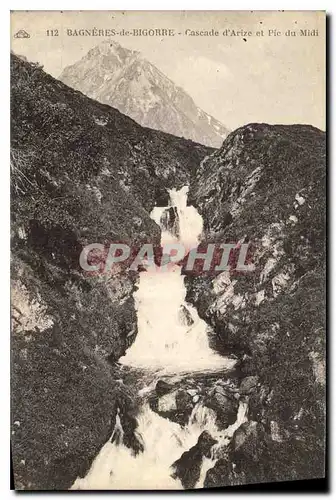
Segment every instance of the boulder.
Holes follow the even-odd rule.
[[[196,445],[200,453],[201,453],[205,456],[209,456],[210,449],[211,449],[213,445],[217,443],[217,440],[213,438],[209,432],[205,431],[203,431],[199,437],[198,440],[197,445]]]
[[[157,399],[155,403],[151,405],[152,409],[162,416],[180,424],[181,425],[185,425],[188,421],[194,405],[193,402],[192,396],[182,389],[178,389],[166,394]]]
[[[173,385],[168,383],[163,380],[159,380],[156,385],[155,390],[155,391],[158,396],[162,396],[168,393],[173,390]]]
[[[195,389],[188,389],[187,392],[189,395],[193,397],[194,396],[197,394],[197,390]]]
[[[179,478],[184,488],[194,488],[199,478],[203,457],[209,457],[212,446],[218,442],[206,431],[203,431],[199,437],[196,445],[191,448],[187,451],[183,453],[181,457],[171,465],[174,471],[172,477]]]
[[[235,460],[238,456],[241,459],[250,460],[254,462],[258,461],[262,453],[265,434],[263,425],[255,421],[248,421],[241,425],[234,434],[230,444]]]
[[[240,394],[251,394],[255,389],[257,385],[259,378],[258,376],[249,376],[244,378],[241,382],[239,389]]]
[[[232,472],[232,465],[227,458],[223,458],[218,460],[213,468],[209,469],[206,475],[204,483],[204,487],[207,488],[215,487],[219,485],[226,486],[232,484],[231,478]]]
[[[205,399],[204,403],[207,407],[212,409],[216,412],[217,416],[218,423],[223,429],[236,421],[237,414],[238,408],[238,402],[233,395],[220,386],[215,386],[214,388]]]
[[[190,313],[188,309],[183,305],[181,305],[179,309],[178,316],[179,320],[181,324],[187,326],[191,326],[194,322]]]
[[[231,399],[234,397],[234,393],[231,391],[229,386],[224,386],[216,383],[215,388],[215,392],[230,399]]]
[[[157,405],[158,412],[163,412],[165,413],[175,411],[177,410],[177,400],[176,402],[177,391],[174,391],[164,395],[158,399],[158,407]]]
[[[190,394],[188,394],[188,392],[183,390],[179,390],[176,395],[176,399],[177,407],[180,411],[191,410],[192,410],[193,406],[192,402],[192,398]]]

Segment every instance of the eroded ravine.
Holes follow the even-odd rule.
[[[138,333],[135,341],[124,356],[119,360],[122,366],[146,373],[146,381],[138,395],[142,398],[134,437],[141,445],[141,450],[136,452],[123,442],[124,431],[121,419],[118,412],[113,434],[98,454],[86,476],[75,481],[71,489],[163,489],[202,488],[207,471],[214,466],[222,449],[226,447],[236,429],[246,421],[247,407],[246,402],[236,401],[236,421],[227,426],[219,425],[215,410],[204,403],[206,385],[200,390],[200,384],[194,383],[195,378],[209,377],[216,382],[216,376],[223,385],[223,378],[234,367],[235,361],[219,355],[208,346],[208,325],[200,319],[195,308],[185,301],[186,290],[180,266],[172,264],[167,271],[149,265],[147,270],[140,273],[138,288],[134,295],[137,313]],[[162,231],[161,245],[171,242],[179,242],[189,249],[197,246],[203,227],[202,219],[195,208],[187,205],[188,187],[178,190],[170,190],[170,207],[155,207],[151,216],[160,226]],[[160,395],[152,396],[159,382],[164,389]],[[187,461],[192,462],[192,475],[185,472]]]

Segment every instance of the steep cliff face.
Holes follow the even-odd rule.
[[[204,144],[214,147],[219,147],[229,132],[225,126],[213,117],[198,107],[190,96],[181,88],[176,85],[150,62],[143,58],[139,52],[130,50],[123,47],[115,41],[106,41],[92,49],[80,60],[74,64],[65,68],[59,79],[68,85],[105,104],[109,104],[144,126],[160,130]]]
[[[196,206],[204,218],[206,229],[205,240],[225,242],[251,242],[254,271],[244,273],[224,272],[214,277],[187,277],[188,289],[187,299],[197,306],[198,312],[216,331],[214,345],[223,352],[232,350],[241,357],[241,376],[259,376],[259,381],[246,393],[249,400],[249,421],[243,434],[235,437],[228,453],[208,474],[206,485],[217,485],[219,476],[226,477],[227,484],[239,484],[247,482],[324,477],[325,323],[325,134],[312,126],[273,126],[262,124],[250,124],[231,133],[220,149],[203,161],[190,191],[190,202]]]
[[[11,59],[12,111],[11,157],[12,207],[12,446],[16,489],[68,489],[77,475],[84,472],[106,439],[114,424],[116,402],[124,397],[115,381],[118,377],[118,369],[110,365],[108,360],[117,360],[136,335],[136,319],[132,294],[138,273],[125,271],[115,275],[85,277],[79,265],[79,254],[87,243],[105,243],[123,241],[135,245],[143,241],[160,242],[160,229],[150,218],[149,213],[155,204],[166,204],[167,188],[187,184],[193,171],[210,150],[200,145],[159,132],[143,128],[116,110],[93,101],[46,74],[39,68],[13,55]]]

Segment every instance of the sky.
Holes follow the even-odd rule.
[[[69,36],[67,30],[92,29],[126,30],[139,29],[175,29],[175,36],[126,36],[116,35],[111,38],[123,46],[138,51],[178,85],[185,89],[198,105],[232,130],[247,123],[256,122],[291,124],[296,123],[311,124],[325,131],[325,16],[323,11],[239,11],[180,11],[142,12],[132,11],[16,11],[11,14],[11,47],[16,54],[23,55],[30,61],[37,61],[44,65],[44,70],[57,78],[66,66],[75,62],[85,55],[90,49],[110,37],[100,36]],[[186,30],[218,30],[219,36],[188,36]],[[300,36],[300,30],[317,30],[318,36]],[[19,29],[29,32],[30,38],[13,38]],[[225,30],[243,30],[238,36],[223,36]],[[58,36],[50,36],[50,30],[58,30]]]

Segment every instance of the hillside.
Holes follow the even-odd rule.
[[[142,125],[183,137],[214,147],[220,147],[229,130],[217,120],[198,107],[193,100],[182,88],[177,86],[166,76],[138,52],[127,49],[114,41],[105,41],[92,49],[76,63],[65,68],[60,76],[60,80],[90,97],[100,102],[113,106]]]
[[[251,242],[254,271],[245,273],[226,272],[213,276],[187,276],[188,292],[187,299],[197,307],[199,315],[215,329],[213,343],[220,352],[235,352],[240,360],[241,376],[251,376],[249,387],[246,392],[249,403],[249,422],[236,433],[228,454],[207,474],[206,485],[214,486],[221,480],[229,484],[324,477],[325,395],[325,222],[326,197],[325,188],[325,133],[311,126],[297,125],[288,126],[259,124],[249,124],[230,134],[220,149],[204,160],[191,187],[189,202],[195,205],[204,218],[206,228],[205,241],[232,242]]]
[[[144,241],[159,244],[160,229],[149,216],[153,206],[168,206],[168,188],[190,185],[188,203],[195,206],[204,220],[203,243],[251,242],[252,272],[193,273],[184,271],[188,297],[178,316],[188,329],[196,318],[187,315],[190,302],[211,328],[207,332],[213,349],[238,361],[232,373],[189,374],[185,379],[151,381],[149,399],[152,415],[185,425],[194,407],[201,403],[213,410],[221,427],[234,422],[243,403],[248,414],[204,476],[207,487],[324,477],[325,447],[325,226],[326,198],[325,133],[309,125],[249,124],[231,133],[217,151],[190,141],[144,127],[107,105],[95,101],[44,73],[42,69],[12,54],[11,212],[12,262],[12,348],[11,371],[13,463],[16,489],[68,489],[78,475],[83,478],[102,446],[111,434],[119,407],[122,433],[115,438],[127,446],[131,457],[145,447],[137,433],[139,402],[136,390],[148,384],[148,374],[117,362],[137,336],[137,320],[133,297],[138,281],[138,272],[122,269],[116,274],[88,276],[81,271],[78,260],[82,247],[89,243],[129,242],[133,247]],[[184,487],[194,487],[213,443],[212,433],[202,432],[172,465]],[[175,230],[184,211],[167,210],[161,227]],[[152,427],[147,425],[152,450],[160,452],[153,444]],[[157,425],[158,438],[166,427]]]
[[[119,378],[117,366],[109,363],[119,358],[136,335],[136,318],[132,296],[137,276],[136,272],[125,272],[117,275],[84,277],[78,263],[80,251],[88,243],[128,242],[133,245],[142,241],[160,242],[160,229],[150,218],[149,213],[156,203],[164,206],[167,202],[167,187],[183,186],[210,149],[164,133],[144,128],[114,109],[85,97],[21,58],[11,55],[11,159],[12,313],[11,406],[13,463],[16,489],[68,489],[79,473],[84,473],[111,431],[117,401],[125,397],[115,381]]]

